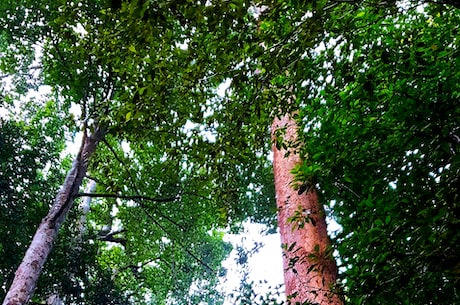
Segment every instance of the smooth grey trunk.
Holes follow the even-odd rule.
[[[73,163],[62,186],[55,199],[54,203],[49,212],[42,220],[20,265],[16,271],[14,279],[4,300],[2,305],[23,305],[27,304],[33,295],[37,282],[43,266],[51,250],[58,233],[59,228],[67,215],[73,203],[75,195],[77,195],[88,167],[88,162],[95,150],[98,143],[103,137],[105,132],[103,128],[96,128],[95,132],[90,136],[86,136],[85,130],[80,150]]]
[[[92,198],[88,196],[86,196],[81,198],[80,209],[81,211],[81,215],[79,223],[79,228],[80,236],[78,237],[79,241],[80,241],[83,236],[86,232],[87,227],[86,220],[87,215],[90,209]],[[90,180],[86,186],[85,191],[83,192],[88,193],[94,193],[94,192],[96,188],[96,181],[92,180]]]

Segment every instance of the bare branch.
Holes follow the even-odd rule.
[[[180,199],[180,197],[176,196],[161,198],[155,198],[147,196],[137,195],[126,195],[112,194],[90,193],[79,193],[74,196],[77,197],[82,197],[103,198],[114,198],[132,200],[145,200],[155,202],[171,202]]]
[[[97,239],[102,241],[118,243],[125,247],[126,247],[126,239],[121,237],[117,237],[113,236],[122,233],[126,231],[125,229],[120,229],[122,230],[115,231],[107,234],[103,236],[99,236]]]
[[[214,269],[212,268],[201,259],[189,250],[188,247],[178,240],[175,241],[180,245],[180,247],[184,250],[195,260],[204,267],[212,272],[214,272]],[[144,211],[149,218],[163,231],[169,235],[171,234],[166,230],[166,228],[159,223],[156,219],[155,217],[154,217],[144,209]]]

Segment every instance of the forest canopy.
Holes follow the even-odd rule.
[[[226,297],[216,288],[226,271],[221,264],[232,248],[222,239],[226,232],[239,232],[245,221],[262,223],[275,232],[277,222],[271,158],[270,124],[274,118],[288,112],[295,113],[300,141],[295,143],[274,142],[279,147],[295,146],[303,162],[294,170],[295,182],[307,188],[316,187],[328,215],[342,227],[333,234],[332,249],[339,268],[339,284],[344,301],[349,304],[454,304],[459,302],[460,258],[460,180],[460,77],[459,4],[454,1],[200,1],[7,1],[0,3],[0,101],[0,257],[0,295],[3,300],[38,224],[50,209],[68,171],[75,166],[65,146],[74,141],[96,140],[94,152],[81,157],[87,167],[73,205],[40,277],[32,303],[43,304],[48,296],[57,295],[67,304],[221,304]],[[242,285],[240,304],[277,304],[270,296],[251,296],[251,285]],[[222,94],[218,89],[224,82],[229,86]]]

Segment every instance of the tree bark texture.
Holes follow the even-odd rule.
[[[53,204],[48,214],[43,218],[21,263],[16,271],[15,276],[3,303],[3,305],[23,305],[28,303],[32,296],[37,282],[43,266],[51,250],[59,229],[70,209],[73,203],[75,195],[77,195],[88,167],[88,162],[95,150],[98,143],[104,136],[104,130],[99,128],[90,136],[86,136],[85,130],[80,150],[73,163],[60,190],[57,195]]]
[[[320,204],[316,190],[312,187],[304,191],[294,189],[292,184],[293,178],[292,169],[301,162],[299,155],[291,145],[297,143],[297,124],[291,115],[286,115],[281,118],[275,118],[272,125],[272,135],[274,160],[273,160],[278,219],[283,249],[283,258],[285,287],[288,303],[293,304],[330,304],[338,305],[343,303],[339,295],[334,292],[337,276],[337,268],[336,263],[331,254],[330,245],[323,206]],[[276,142],[280,135],[287,147],[277,149]]]

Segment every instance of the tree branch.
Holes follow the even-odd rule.
[[[146,200],[156,202],[169,202],[177,200],[181,198],[180,195],[172,197],[162,198],[154,198],[140,195],[140,194],[136,186],[135,181],[131,173],[126,165],[111,146],[106,139],[103,139],[103,142],[108,148],[112,153],[117,161],[119,162],[125,167],[129,177],[129,181],[135,191],[139,195],[129,196],[120,195],[112,194],[89,194],[89,196],[95,197],[99,195],[99,197],[112,198],[128,199],[135,200],[140,206],[146,215],[164,232],[169,235],[171,235],[165,227],[159,223],[155,217],[148,212],[146,207],[142,202],[142,200]],[[175,241],[180,245],[181,249],[182,248],[195,260],[204,267],[212,272],[214,272],[213,268],[212,268],[188,249],[188,247],[178,240]],[[160,214],[160,215],[173,224],[184,231],[186,229],[168,216],[165,215],[156,208],[156,213]],[[80,196],[88,196],[84,192],[77,195]]]
[[[176,240],[176,241],[185,252],[187,253],[196,261],[211,272],[215,272],[215,270],[206,263],[196,255],[192,252],[191,252],[187,246],[178,240]],[[166,234],[171,235],[166,228],[159,223],[153,216],[144,209],[145,214],[162,230],[166,233]]]
[[[113,236],[122,233],[126,231],[125,229],[122,229],[117,231],[109,233],[103,236],[100,236],[96,239],[103,241],[110,242],[119,243],[123,246],[126,247],[126,239],[121,237],[115,237]]]
[[[160,198],[155,198],[147,196],[137,195],[124,195],[112,194],[90,193],[79,193],[74,196],[77,197],[81,197],[102,198],[116,198],[120,199],[137,200],[145,200],[155,202],[171,202],[179,199],[181,198],[177,196]]]
[[[124,166],[129,177],[128,181],[131,183],[131,187],[134,189],[138,196],[139,195],[140,195],[135,183],[135,181],[130,171],[128,166],[126,166],[125,162],[121,159],[113,148],[110,144],[106,139],[103,139],[103,142],[107,147],[113,155],[118,162]]]

